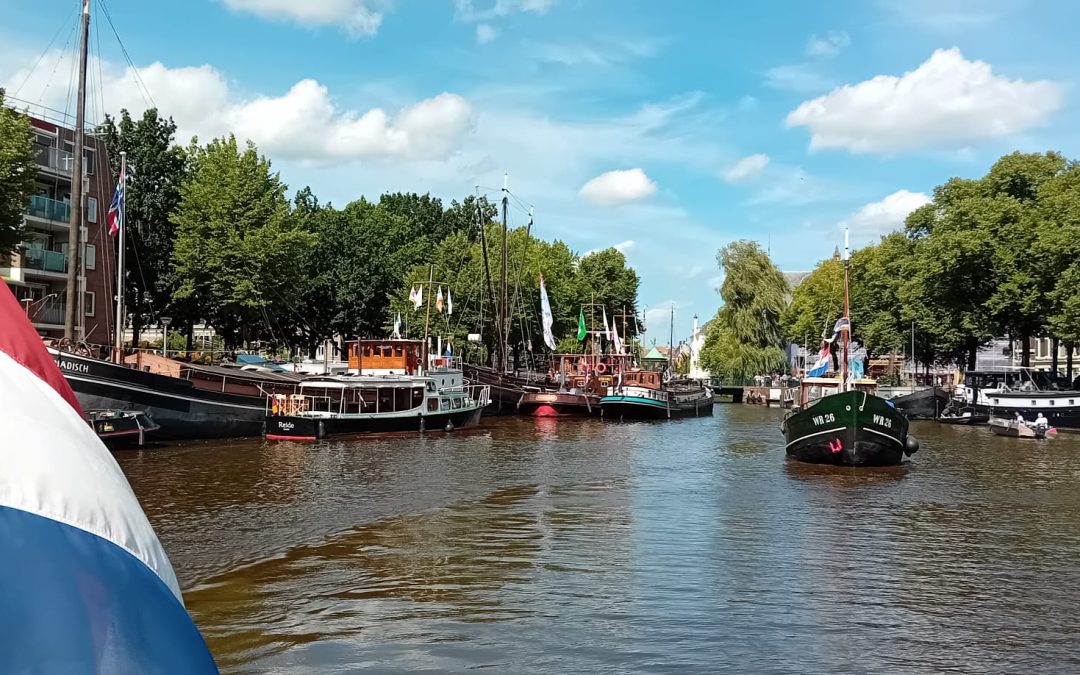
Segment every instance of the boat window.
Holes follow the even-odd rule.
[[[437,398],[429,398],[428,400],[427,407],[428,411],[433,412],[437,411],[439,407],[439,402]]]
[[[361,390],[361,397],[363,404],[361,409],[365,412],[374,412],[378,394],[376,389],[372,388],[365,388]]]
[[[462,406],[463,400],[459,397],[455,397],[453,400],[453,408],[456,409],[460,409]]]
[[[1070,406],[1075,405],[1075,400],[1070,398],[1069,403]]]
[[[1049,405],[1053,406],[1055,405],[1055,401],[1054,399],[1050,399],[1049,401]]]
[[[411,409],[413,406],[411,398],[411,388],[403,387],[394,387],[395,399],[395,410],[400,411]]]
[[[400,357],[404,356],[403,347],[399,346],[398,346],[394,348],[394,352],[395,356]]]
[[[449,410],[450,408],[450,403],[449,399],[443,398],[440,402],[440,408],[443,410]]]
[[[392,389],[386,388],[378,390],[379,394],[378,407],[378,412],[392,412],[395,410],[393,393]]]
[[[1032,400],[1031,403],[1032,406],[1036,406],[1037,404],[1035,400]]]
[[[422,404],[424,397],[424,391],[423,387],[414,387],[412,391],[412,408],[418,407]]]

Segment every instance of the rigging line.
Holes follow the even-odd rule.
[[[150,107],[157,108],[156,104],[153,99],[130,55],[114,24],[105,0],[100,0],[101,6],[107,21],[120,46],[123,55],[134,76],[135,81],[140,89],[140,93],[144,98],[144,102],[148,103]]]
[[[22,89],[27,83],[43,60],[57,38],[71,20],[73,16],[77,16],[80,8],[76,5],[60,25],[34,64],[28,71],[26,76],[20,84],[10,95],[17,97]],[[75,28],[73,24],[72,34]],[[55,73],[55,65],[52,73]],[[47,80],[46,87],[49,84]]]

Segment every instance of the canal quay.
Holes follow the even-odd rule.
[[[992,436],[986,428],[912,423],[923,449],[900,467],[861,470],[786,462],[779,410],[754,406],[717,406],[715,416],[664,423],[557,422],[546,419],[486,419],[480,428],[462,432],[322,442],[207,441],[115,453],[175,566],[188,607],[224,673],[464,672],[480,669],[502,673],[1076,672],[1080,667],[1075,611],[1080,592],[1080,436],[1030,442]]]

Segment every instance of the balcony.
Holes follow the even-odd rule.
[[[47,250],[38,242],[23,242],[22,266],[24,269],[63,274],[66,274],[66,254],[62,252]]]
[[[39,167],[43,168],[70,178],[73,168],[73,153],[60,149],[35,145],[36,160]],[[90,175],[91,167],[84,157],[83,166],[84,176]]]
[[[28,315],[34,324],[46,324],[50,325],[63,326],[65,322],[65,316],[66,304],[61,302],[48,302],[43,305],[37,306],[31,305],[28,311]]]
[[[41,219],[65,224],[70,221],[71,208],[68,202],[51,199],[43,196],[33,196],[26,212],[28,216]]]

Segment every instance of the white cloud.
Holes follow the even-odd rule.
[[[833,81],[816,71],[815,67],[809,64],[801,63],[800,64],[784,65],[774,67],[765,72],[765,86],[775,89],[805,94],[827,90],[835,86]]]
[[[1063,91],[1059,84],[1048,81],[1009,80],[993,73],[990,65],[981,61],[967,61],[957,48],[936,51],[922,66],[900,77],[881,75],[860,83],[841,87],[824,96],[803,103],[786,117],[787,126],[805,126],[811,131],[811,149],[841,148],[856,152],[894,152],[923,147],[958,148],[979,141],[1018,133],[1040,124],[1062,105]]]
[[[656,56],[668,44],[669,40],[658,38],[642,38],[621,40],[603,40],[591,43],[526,42],[524,45],[527,55],[540,61],[567,66],[586,65],[606,67]]]
[[[485,23],[480,23],[476,25],[476,39],[479,44],[486,44],[492,42],[497,36],[497,29],[492,25]]]
[[[907,215],[916,209],[932,201],[925,193],[913,192],[903,189],[887,196],[882,200],[866,204],[853,214],[839,223],[841,229],[849,228],[856,235],[882,235],[902,228]]]
[[[460,20],[467,21],[487,21],[517,13],[523,13],[544,14],[555,4],[555,0],[497,0],[485,9],[476,9],[473,0],[455,0],[455,13]]]
[[[836,55],[845,49],[850,45],[850,37],[848,33],[834,30],[829,32],[823,36],[811,35],[806,46],[806,55],[814,57],[830,57]]]
[[[759,173],[768,166],[770,159],[768,155],[759,153],[744,157],[731,166],[724,174],[725,180],[729,182],[737,182],[751,177]]]
[[[579,192],[582,198],[600,205],[613,205],[626,203],[646,198],[656,193],[656,185],[645,173],[640,167],[634,169],[609,171],[593,178],[583,185]]]
[[[300,80],[282,95],[243,98],[232,91],[223,74],[210,66],[169,68],[158,62],[135,70],[94,63],[94,70],[102,73],[101,92],[90,98],[108,102],[114,115],[123,107],[137,116],[151,104],[141,93],[143,85],[159,109],[176,120],[181,143],[197,135],[203,140],[233,132],[241,139],[252,139],[262,151],[280,158],[318,161],[380,158],[443,159],[453,154],[474,123],[471,104],[459,95],[445,92],[405,107],[393,116],[378,107],[362,111],[338,108],[326,87],[313,79]],[[38,66],[20,97],[62,110],[64,92],[46,86],[51,67]],[[10,82],[22,82],[26,71],[15,73]],[[62,56],[57,51],[45,59],[54,61]]]
[[[583,258],[606,249],[607,248],[612,248],[625,255],[634,247],[636,242],[633,240],[626,240],[616,244],[602,248],[595,248],[588,250],[581,254]]]
[[[1011,14],[1021,11],[1029,4],[1029,0],[879,0],[879,2],[907,21],[939,32],[950,33],[985,29],[987,25],[999,22]]]
[[[267,18],[293,21],[306,25],[343,25],[350,33],[360,36],[372,36],[378,31],[383,17],[382,13],[371,9],[369,0],[223,0],[226,5],[233,10],[246,12]]]

